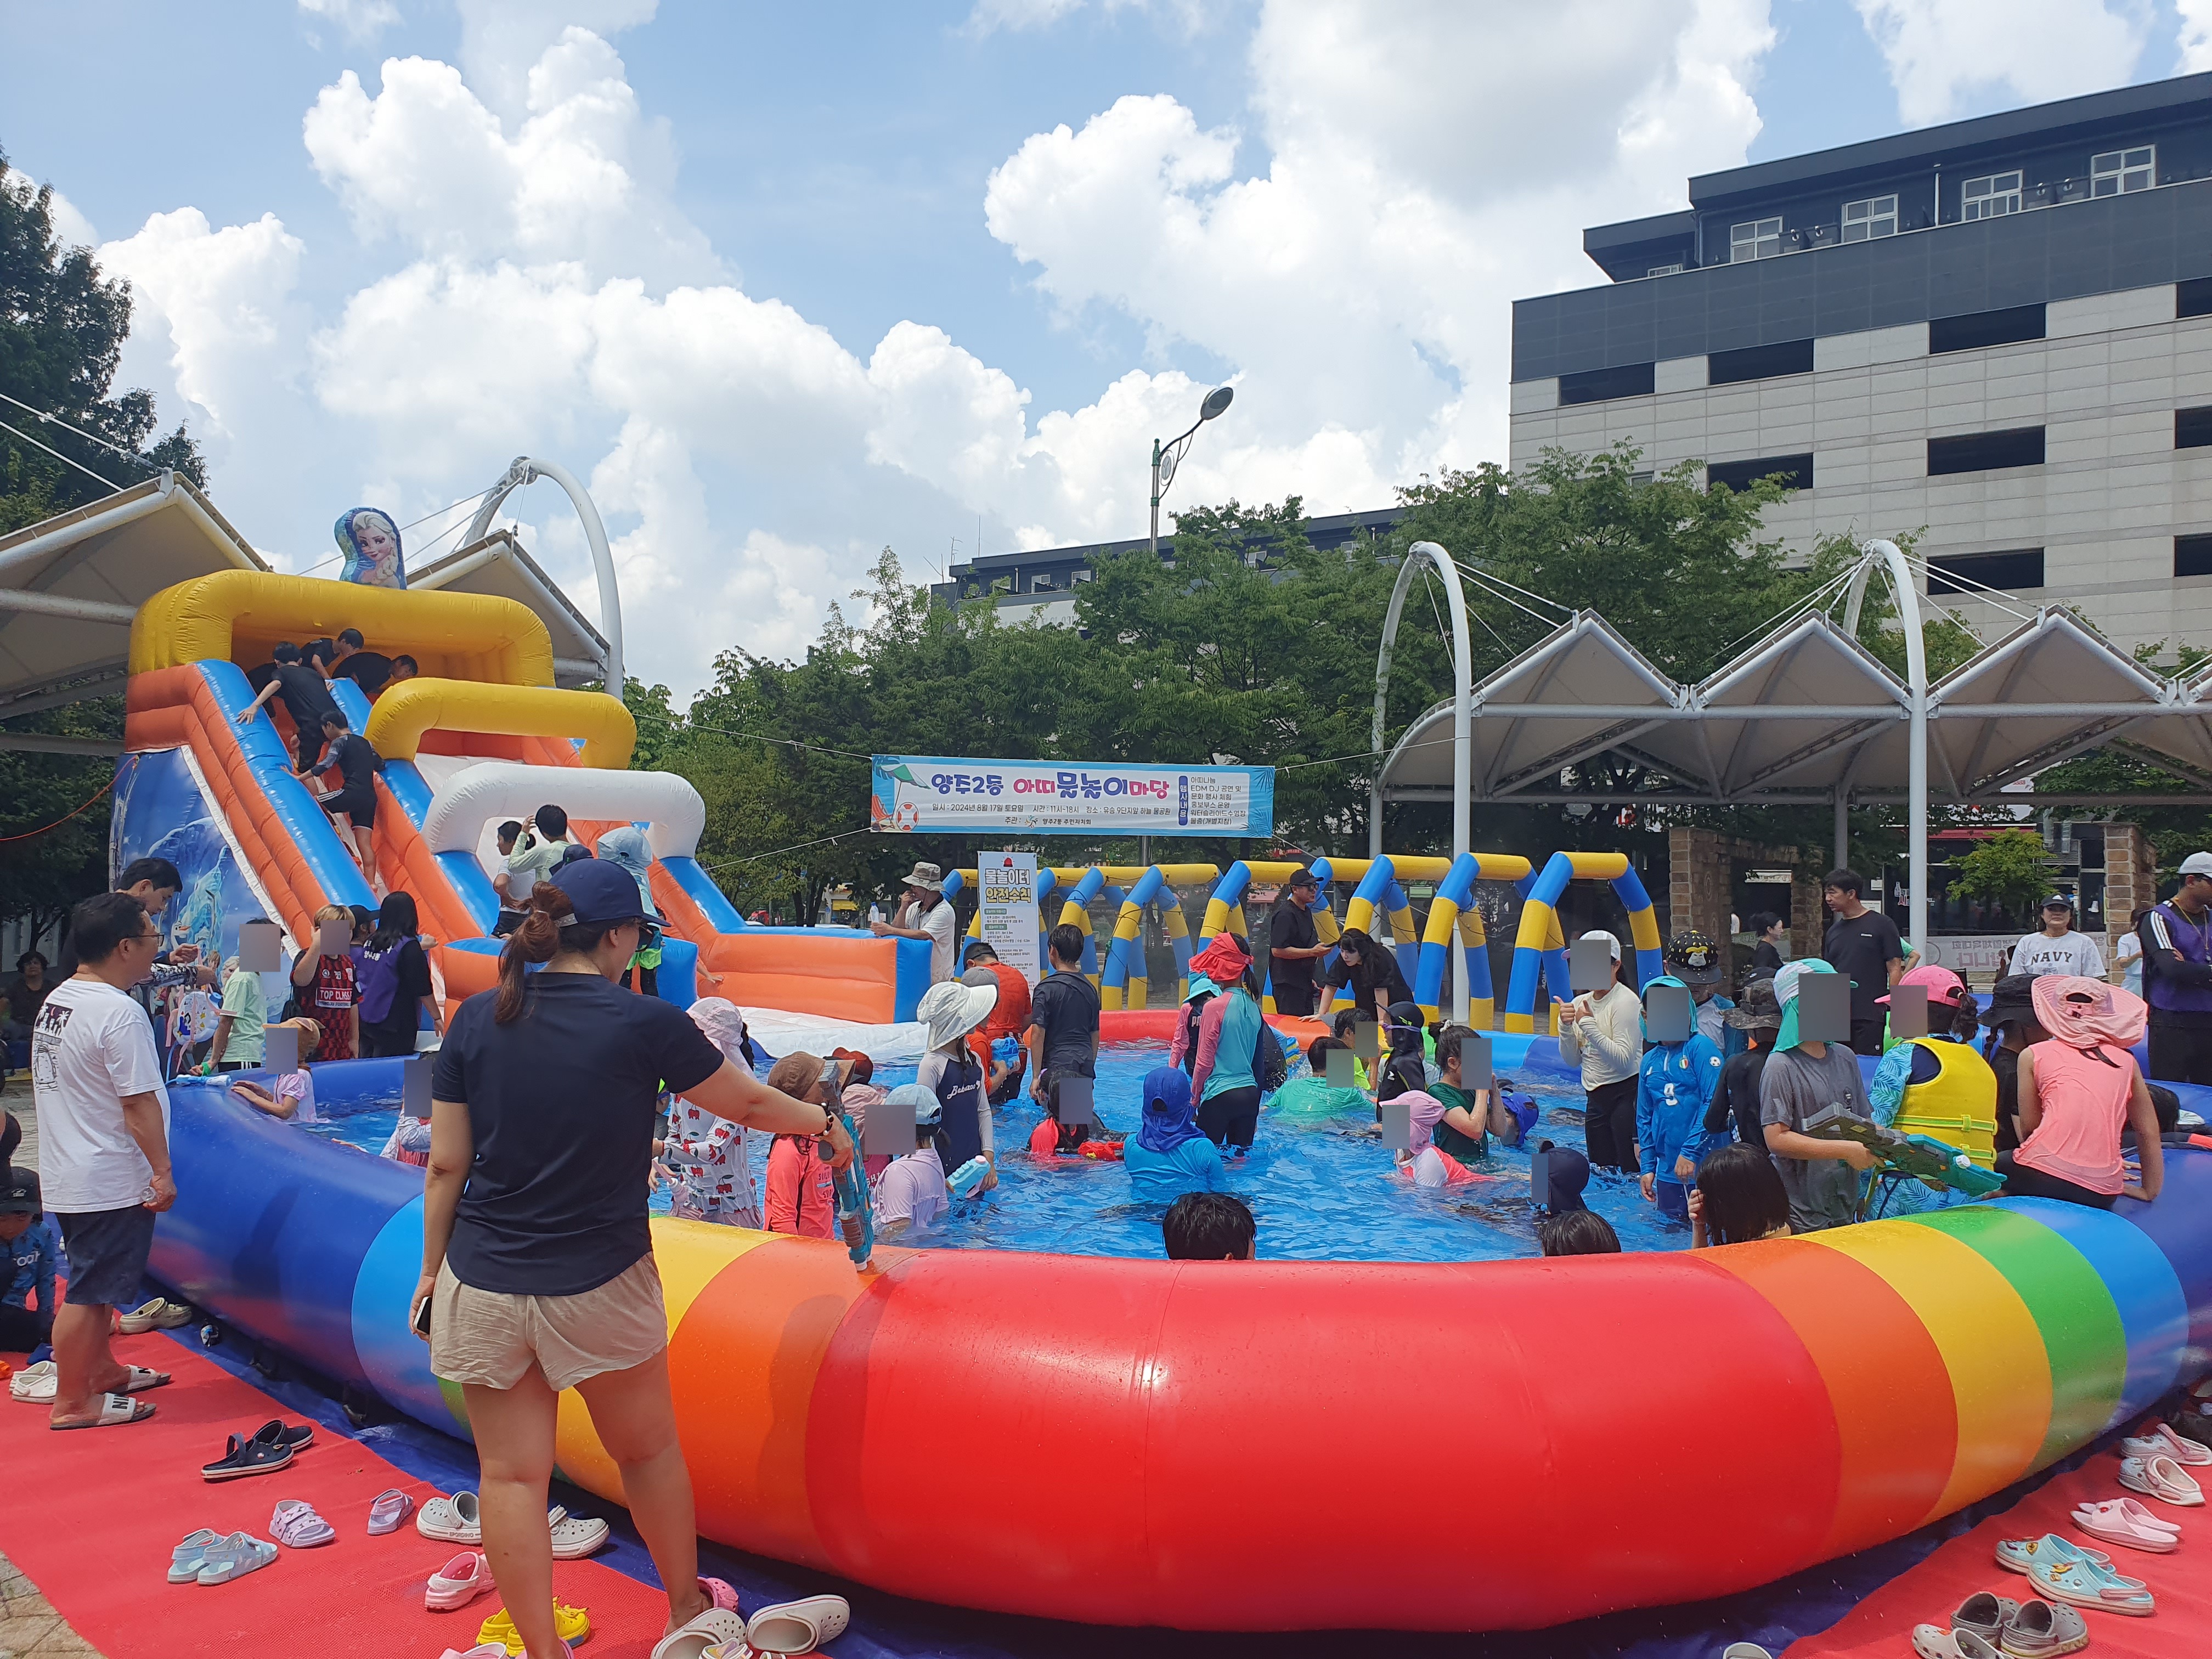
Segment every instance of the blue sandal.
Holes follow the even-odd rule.
[[[277,1545],[254,1537],[240,1531],[205,1547],[204,1562],[197,1580],[203,1586],[222,1584],[273,1563],[279,1554]]]
[[[219,1541],[221,1535],[208,1528],[201,1528],[185,1536],[173,1550],[173,1560],[167,1579],[172,1585],[195,1583],[204,1565],[206,1549]]]

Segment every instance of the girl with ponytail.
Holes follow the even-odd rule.
[[[728,1585],[698,1577],[693,1493],[676,1430],[665,1352],[669,1328],[647,1213],[659,1091],[665,1085],[703,1111],[762,1132],[816,1137],[836,1169],[854,1156],[840,1118],[756,1080],[671,1002],[622,988],[623,969],[659,941],[632,877],[611,863],[581,858],[538,885],[501,953],[498,988],[470,998],[454,1012],[434,1065],[422,1273],[410,1309],[429,1342],[431,1370],[461,1389],[478,1450],[483,1546],[501,1565],[501,1590],[528,1652],[562,1652],[552,1614],[552,1540],[545,1520],[558,1392],[576,1388],[614,1461],[670,1600],[669,1634],[737,1602]]]

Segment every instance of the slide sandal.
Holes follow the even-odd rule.
[[[2071,1512],[2074,1523],[2087,1534],[2100,1540],[2151,1553],[2171,1553],[2179,1547],[2179,1532],[2149,1519],[2136,1521],[2120,1510],[2118,1504],[2081,1507]]]
[[[313,1547],[332,1542],[337,1535],[334,1529],[311,1505],[301,1500],[282,1500],[276,1505],[270,1523],[271,1535],[281,1545],[295,1549]]]
[[[735,1654],[745,1642],[745,1622],[732,1610],[715,1607],[700,1614],[677,1631],[664,1637],[651,1650],[650,1659],[702,1659],[710,1649],[725,1648]]]
[[[173,1584],[194,1583],[204,1565],[206,1548],[217,1542],[222,1536],[210,1529],[201,1528],[189,1534],[173,1549],[173,1561],[167,1574],[167,1582]]]
[[[844,1598],[829,1594],[767,1607],[755,1613],[746,1625],[746,1641],[755,1650],[781,1656],[803,1656],[843,1633],[849,1622],[849,1606]]]
[[[396,1531],[400,1523],[416,1508],[414,1498],[398,1489],[387,1489],[372,1501],[367,1528],[368,1535],[383,1535]]]
[[[422,1505],[416,1517],[416,1529],[422,1536],[437,1541],[481,1546],[482,1539],[480,1512],[477,1493],[464,1490],[446,1497],[434,1497]]]
[[[137,1394],[169,1384],[173,1380],[170,1374],[137,1366],[125,1367],[128,1374],[125,1387],[117,1391],[125,1394]]]
[[[136,1424],[146,1420],[155,1413],[155,1407],[150,1403],[137,1401],[126,1395],[111,1393],[102,1396],[100,1413],[95,1419],[86,1422],[49,1425],[53,1431],[59,1431]]]
[[[208,1547],[198,1582],[204,1586],[220,1585],[272,1564],[280,1553],[276,1544],[258,1539],[244,1532],[237,1532]]]
[[[434,1612],[450,1612],[461,1608],[492,1586],[486,1558],[481,1553],[465,1552],[455,1556],[428,1578],[426,1589],[426,1608]]]

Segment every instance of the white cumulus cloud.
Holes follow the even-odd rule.
[[[2045,101],[2123,85],[2130,78],[2148,41],[2153,17],[2148,0],[1856,0],[1859,14],[1886,59],[1903,122],[1917,127],[1959,116],[1969,98],[2000,90],[2022,104]]]
[[[357,43],[372,40],[386,28],[401,21],[401,14],[391,0],[298,0],[299,9],[306,15],[336,26],[348,40]]]

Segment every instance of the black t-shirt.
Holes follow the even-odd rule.
[[[1869,908],[1856,918],[1837,918],[1826,933],[1822,955],[1826,962],[1852,981],[1851,1018],[1855,1025],[1878,1019],[1883,1012],[1875,1001],[1888,994],[1887,963],[1905,956],[1901,937],[1895,925],[1880,911]]]
[[[323,770],[334,766],[341,771],[345,792],[372,791],[374,774],[383,769],[383,760],[365,738],[349,731],[331,745],[322,762]]]
[[[389,681],[393,660],[389,657],[375,652],[359,650],[331,666],[332,676],[351,679],[365,695],[373,694]]]
[[[1771,1048],[1744,1050],[1727,1059],[1704,1121],[1705,1130],[1713,1133],[1732,1128],[1737,1140],[1764,1151],[1765,1145],[1761,1115],[1760,1083]]]
[[[386,1046],[412,1048],[413,1036],[419,1027],[420,1000],[434,993],[426,954],[416,939],[410,938],[400,942],[395,961],[396,982],[390,1007],[385,1019],[374,1022],[362,1019],[363,1036],[374,1036],[383,1040]]]
[[[1762,939],[1753,946],[1751,957],[1751,967],[1754,975],[1778,974],[1785,964],[1778,948],[1773,945]]]
[[[1386,947],[1378,946],[1380,975],[1371,992],[1355,991],[1352,1000],[1365,1017],[1381,1024],[1389,1005],[1414,1000],[1394,954]],[[1352,985],[1351,970],[1340,954],[1327,972],[1326,983],[1340,989]]]
[[[434,1068],[434,1097],[468,1105],[475,1158],[455,1218],[447,1260],[461,1282],[495,1293],[557,1296],[585,1293],[617,1278],[651,1252],[647,1213],[648,1176],[659,1089],[683,1094],[716,1073],[725,1058],[682,1009],[659,998],[639,996],[595,975],[540,973],[531,975],[524,1012],[506,1026],[495,1023],[493,990],[471,996],[455,1013]]]
[[[1320,942],[1311,913],[1294,900],[1279,902],[1272,909],[1268,940],[1268,950],[1311,948]],[[1268,964],[1272,985],[1278,987],[1310,987],[1314,982],[1315,957],[1286,959],[1271,956]]]
[[[1988,1057],[1997,1082],[1994,1149],[1997,1152],[2016,1150],[2020,1143],[2017,1131],[2019,1051],[2000,1045]]]
[[[325,713],[333,712],[337,708],[320,675],[303,663],[274,664],[271,677],[278,686],[278,694],[299,731],[319,734],[321,719]]]
[[[1030,1026],[1042,1030],[1042,1066],[1056,1076],[1095,1077],[1095,1045],[1100,1025],[1100,996],[1082,974],[1056,970],[1040,981],[1032,994]]]

